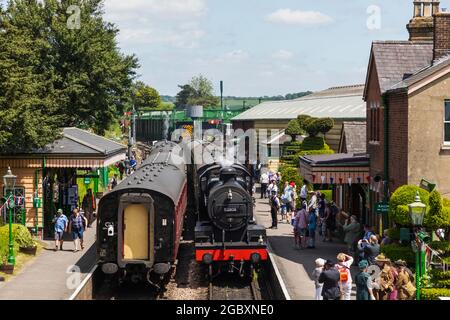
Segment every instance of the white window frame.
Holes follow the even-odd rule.
[[[450,147],[450,141],[446,141],[445,138],[445,126],[446,124],[450,124],[450,121],[445,119],[446,115],[446,110],[447,104],[450,108],[450,100],[444,100],[444,121],[443,136],[444,146],[449,147]]]

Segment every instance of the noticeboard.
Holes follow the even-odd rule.
[[[387,214],[389,211],[389,205],[390,204],[381,202],[382,203],[376,203],[375,205],[375,209],[374,211],[378,214]]]

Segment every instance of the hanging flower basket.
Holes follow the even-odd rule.
[[[19,251],[22,253],[30,255],[36,255],[37,250],[37,246],[32,246],[34,247],[20,247]]]
[[[0,265],[0,271],[1,271],[7,274],[13,274],[14,270],[14,265],[6,264],[2,265]]]

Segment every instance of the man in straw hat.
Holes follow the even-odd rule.
[[[381,271],[378,279],[379,289],[377,290],[378,300],[389,300],[389,296],[395,289],[394,283],[395,279],[394,275],[394,271],[391,265],[391,261],[382,253],[375,258],[376,264],[380,267]]]

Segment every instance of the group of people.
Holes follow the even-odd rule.
[[[366,260],[362,260],[358,263],[359,273],[355,276],[356,294],[356,300],[410,300],[414,299],[416,291],[414,284],[414,276],[404,260],[398,260],[393,263],[387,258],[383,254],[379,254],[374,260],[373,264],[370,263]],[[337,254],[337,263],[319,258],[315,261],[316,267],[312,273],[315,284],[315,300],[350,300],[353,281],[350,268],[354,261],[353,257],[344,253]],[[377,265],[377,268],[368,268],[372,265]]]
[[[78,248],[84,249],[84,245],[83,241],[84,237],[84,233],[87,227],[90,227],[90,221],[82,214],[78,208],[74,208],[72,212],[68,219],[64,214],[62,209],[58,209],[56,216],[53,220],[54,224],[55,238],[55,251],[63,250],[64,236],[66,232],[70,233],[74,242],[74,252],[78,252],[80,249]]]

